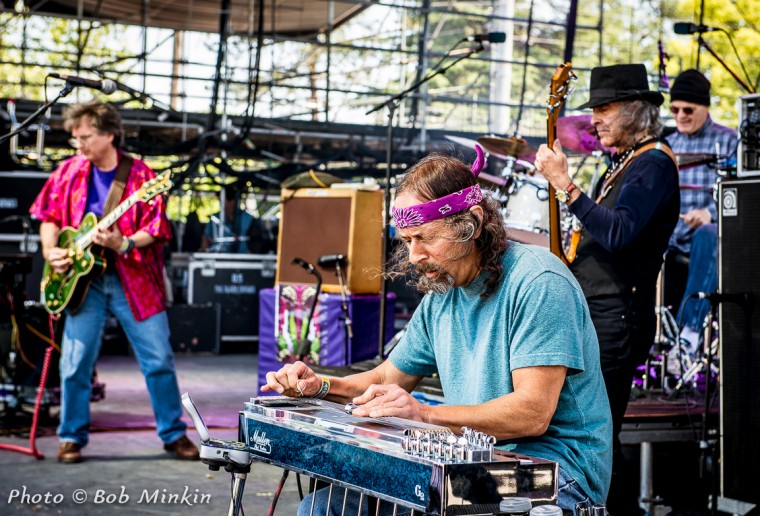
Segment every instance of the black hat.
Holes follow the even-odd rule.
[[[643,100],[659,107],[665,100],[661,92],[649,90],[646,68],[643,64],[621,64],[594,68],[591,72],[589,101],[581,105],[578,109],[591,108],[613,102],[624,101]]]
[[[710,106],[710,93],[711,83],[703,74],[696,70],[692,69],[685,71],[678,76],[671,87],[670,94],[671,101],[684,101],[706,106]]]

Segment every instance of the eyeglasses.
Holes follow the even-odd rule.
[[[69,144],[76,149],[79,149],[82,145],[87,143],[94,135],[95,133],[71,138],[68,141]]]
[[[679,108],[679,107],[672,106],[671,105],[670,110],[672,114],[677,115],[681,110],[686,116],[691,115],[695,112],[693,107],[683,107]]]

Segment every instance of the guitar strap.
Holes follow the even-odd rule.
[[[673,162],[677,167],[677,161],[675,155],[670,147],[660,141],[656,141],[644,145],[628,156],[623,164],[609,177],[604,182],[600,194],[594,203],[599,204],[606,196],[634,159],[634,158],[647,151],[654,149],[659,150],[666,154]]]
[[[647,151],[654,149],[664,152],[673,162],[677,167],[677,160],[675,155],[671,148],[660,141],[656,141],[644,145],[626,157],[624,161],[613,174],[604,181],[600,194],[595,201],[597,205],[603,200],[623,173],[629,166],[635,157]],[[577,247],[580,242],[581,228],[574,228],[572,231],[571,242],[567,253],[566,254],[569,263],[572,263],[576,257]]]
[[[134,160],[132,157],[124,153],[122,153],[115,176],[106,199],[103,210],[103,216],[105,216],[112,212],[119,204],[124,191],[127,179]]]

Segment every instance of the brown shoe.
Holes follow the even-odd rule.
[[[173,442],[168,444],[164,444],[164,449],[169,452],[175,454],[178,459],[185,460],[199,460],[199,449],[191,442],[187,436],[183,436]]]
[[[77,463],[82,461],[81,449],[81,445],[75,442],[67,441],[60,442],[57,452],[57,461],[64,463]]]

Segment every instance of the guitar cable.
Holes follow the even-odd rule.
[[[273,516],[275,511],[276,506],[280,496],[286,480],[289,474],[289,470],[284,468],[283,474],[279,482],[275,493],[271,502],[268,515]]]

